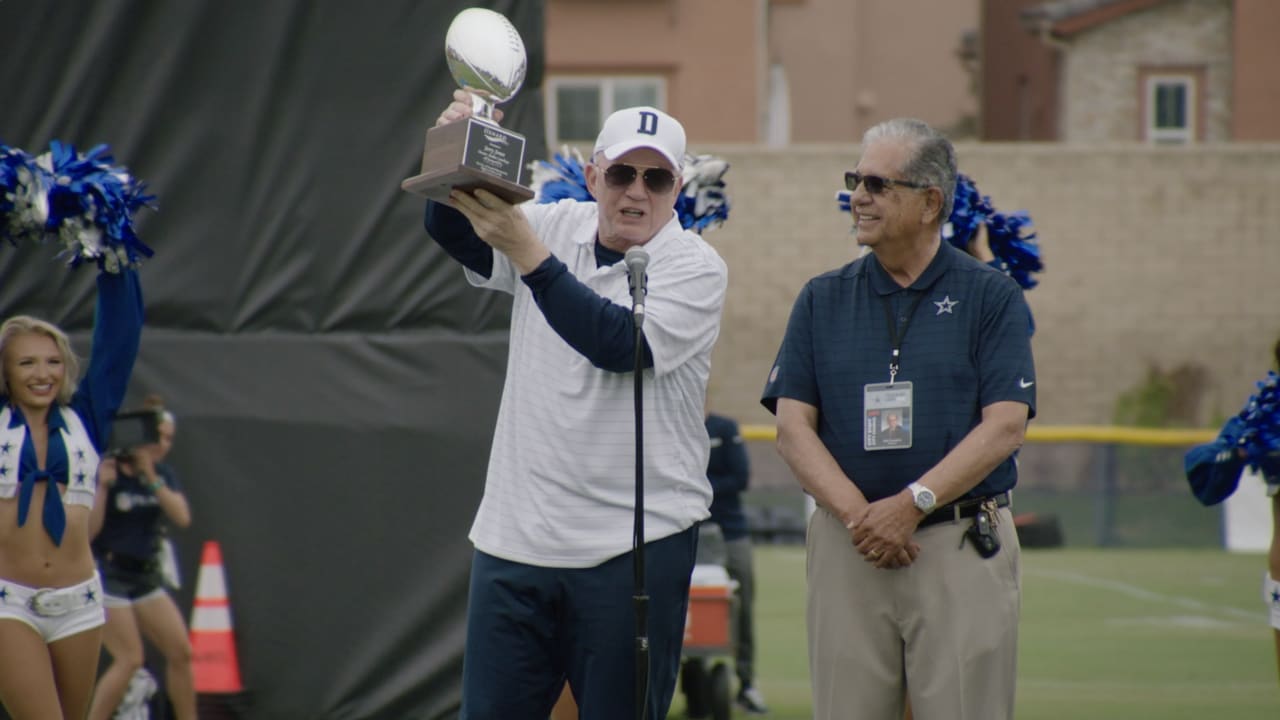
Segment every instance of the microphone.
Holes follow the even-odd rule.
[[[633,307],[633,314],[637,329],[643,325],[644,315],[644,300],[647,289],[647,282],[646,269],[649,262],[649,254],[639,246],[633,246],[625,252],[624,263],[628,269],[629,279],[629,285],[632,293]]]

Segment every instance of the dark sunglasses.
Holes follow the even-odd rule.
[[[643,170],[643,181],[646,188],[654,194],[663,194],[670,191],[674,186],[676,178],[672,172],[664,168],[654,167],[649,167]],[[639,167],[625,164],[613,164],[604,171],[605,182],[608,186],[615,189],[629,187],[633,184],[639,172]]]
[[[915,189],[927,189],[929,185],[902,180],[896,180],[874,175],[867,175],[854,171],[845,171],[845,182],[847,190],[854,191],[861,183],[865,187],[868,193],[874,195],[879,195],[890,189],[899,186]]]

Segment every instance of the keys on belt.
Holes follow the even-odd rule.
[[[991,506],[989,510],[993,515],[996,509],[1010,506],[1010,497],[1008,491],[985,498],[976,498],[956,501],[936,509],[918,523],[919,528],[927,527],[931,525],[948,522],[954,522],[973,517],[989,503]]]

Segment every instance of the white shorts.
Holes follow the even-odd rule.
[[[96,572],[90,579],[70,587],[35,589],[0,578],[0,621],[15,620],[24,623],[40,634],[47,644],[103,625],[105,621],[102,585]]]
[[[1263,592],[1263,599],[1270,611],[1270,626],[1277,630],[1280,630],[1280,582],[1270,577],[1269,572],[1264,573]]]

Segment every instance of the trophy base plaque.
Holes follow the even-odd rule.
[[[402,189],[451,206],[448,194],[454,188],[468,191],[482,188],[514,205],[532,198],[535,192],[520,183],[524,159],[525,137],[474,117],[427,130],[421,174],[405,179],[401,184]]]

